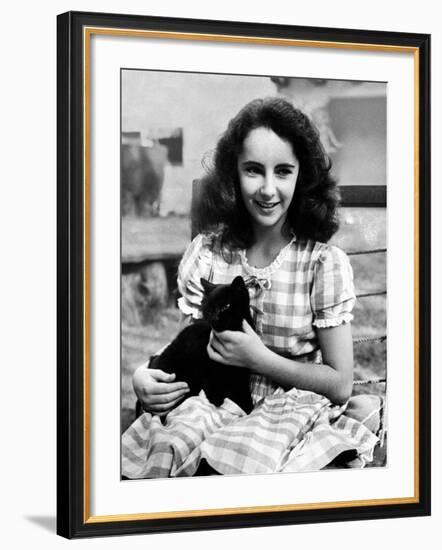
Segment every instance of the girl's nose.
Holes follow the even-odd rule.
[[[272,175],[269,175],[264,177],[260,191],[261,196],[265,199],[269,199],[269,198],[273,197],[276,191]]]

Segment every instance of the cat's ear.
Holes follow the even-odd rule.
[[[244,289],[246,288],[244,280],[242,276],[236,276],[232,282],[232,287],[236,289]]]
[[[216,285],[203,278],[200,278],[200,282],[202,286],[205,293],[206,294],[208,295],[216,286]]]

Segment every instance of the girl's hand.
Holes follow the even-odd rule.
[[[216,332],[212,330],[207,348],[208,354],[211,359],[220,363],[228,365],[249,368],[253,369],[254,365],[261,359],[267,349],[259,337],[249,324],[244,319],[243,324],[243,332],[235,331],[230,331]]]
[[[182,400],[186,394],[190,391],[188,385],[184,382],[174,382],[175,378],[175,374],[170,374],[158,369],[149,369],[144,364],[135,371],[133,378],[133,385],[135,392],[145,411],[161,416],[164,416]]]

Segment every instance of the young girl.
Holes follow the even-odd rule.
[[[154,477],[158,475],[193,475],[204,458],[218,473],[249,473],[316,469],[324,467],[345,451],[349,451],[360,466],[370,461],[377,439],[372,432],[378,430],[379,402],[376,397],[364,396],[351,399],[353,380],[353,354],[351,328],[352,310],[355,300],[352,271],[347,257],[339,248],[325,244],[337,230],[338,191],[317,132],[305,115],[281,98],[268,98],[249,102],[230,123],[216,148],[213,169],[204,182],[199,215],[200,234],[191,242],[181,261],[178,275],[179,307],[187,318],[199,318],[202,297],[201,276],[215,283],[230,283],[236,275],[242,275],[248,282],[256,333],[245,320],[242,332],[212,332],[208,348],[209,356],[217,362],[250,370],[250,386],[255,409],[248,417],[229,408],[231,404],[216,409],[201,398],[199,409],[191,408],[199,398],[190,398],[179,405],[188,390],[185,383],[174,381],[174,375],[141,366],[134,374],[133,382],[136,393],[146,412],[123,436],[123,470],[127,477]],[[155,455],[166,440],[167,458]],[[203,409],[205,418],[201,426],[196,420]],[[160,417],[168,418],[164,427]]]

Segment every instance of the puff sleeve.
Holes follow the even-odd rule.
[[[212,263],[212,251],[210,245],[210,239],[201,234],[195,237],[189,245],[184,253],[179,265],[177,282],[179,292],[181,296],[178,300],[178,306],[182,313],[186,315],[190,315],[196,319],[201,318],[201,304],[203,296],[203,289],[200,282],[200,278],[210,279],[210,275]]]
[[[313,325],[320,328],[334,327],[349,322],[353,319],[352,310],[355,303],[355,295],[353,281],[353,271],[347,255],[337,247],[328,245],[322,250],[315,267],[311,295],[311,303],[313,314]]]

